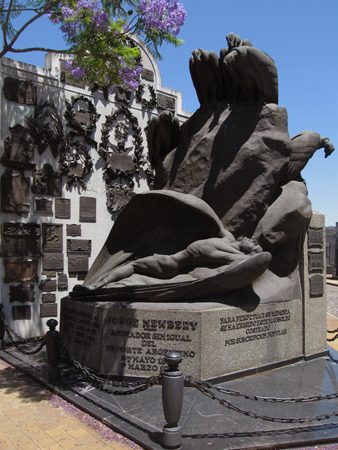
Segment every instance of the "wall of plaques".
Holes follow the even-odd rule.
[[[181,93],[163,86],[157,63],[140,42],[144,70],[141,76],[139,89],[134,93],[123,91],[110,95],[106,87],[86,86],[73,80],[66,70],[62,55],[48,53],[44,69],[4,58],[0,62],[1,98],[1,147],[0,160],[1,194],[1,251],[0,258],[1,300],[7,320],[16,331],[25,338],[43,334],[47,329],[45,322],[51,317],[58,318],[60,301],[77,283],[81,283],[105,241],[116,217],[135,193],[152,189],[152,173],[147,154],[146,128],[151,117],[168,110],[183,123],[191,114],[182,109]]]

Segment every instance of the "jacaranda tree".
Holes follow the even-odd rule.
[[[138,78],[142,70],[142,65],[139,58],[140,52],[134,37],[138,36],[143,40],[155,57],[160,58],[159,48],[164,41],[179,47],[183,42],[177,36],[185,20],[186,12],[182,4],[175,0],[101,0],[53,0],[11,0],[7,3],[3,0],[0,10],[0,20],[3,36],[3,48],[0,54],[0,58],[8,53],[19,53],[33,51],[54,51],[72,56],[67,61],[68,68],[74,77],[88,83],[95,83],[99,85],[110,86],[111,90],[120,87],[125,89],[134,90],[138,87]],[[66,42],[66,49],[52,49],[41,46],[32,48],[16,48],[18,39],[30,25],[44,15],[48,15],[51,23],[59,25]],[[19,30],[15,29],[15,20],[24,12],[31,12],[30,17]]]

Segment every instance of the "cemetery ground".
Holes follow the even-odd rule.
[[[42,386],[39,382],[39,377],[32,378],[27,372],[20,370],[20,364],[14,367],[2,353],[0,359],[0,450],[54,450],[61,449],[73,450],[77,449],[104,450],[114,449],[119,450],[137,449],[142,450],[140,446],[118,433],[103,423],[49,390],[47,385]],[[224,438],[220,446],[212,439],[195,439],[183,440],[182,449],[196,448],[200,449],[213,448],[217,449],[240,448],[285,448],[292,449],[296,448],[329,450],[338,449],[338,440],[331,438],[327,443],[313,444],[301,447],[301,437],[296,445],[288,444],[284,446],[280,444],[270,446],[268,440],[266,447],[261,439],[257,442],[253,438],[251,446],[232,445],[231,441]],[[328,311],[328,330],[338,329],[338,280],[328,278],[327,289]],[[332,348],[338,351],[338,340],[330,343]],[[223,432],[222,422],[219,422],[219,433]],[[198,423],[194,430],[198,432]],[[155,444],[153,448],[162,448]],[[161,421],[165,423],[163,418],[157,418]],[[226,412],[231,415],[232,411]],[[333,336],[328,334],[328,338]]]

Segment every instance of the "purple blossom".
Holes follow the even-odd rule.
[[[175,36],[179,33],[181,26],[183,26],[186,16],[186,12],[182,4],[175,0],[141,0],[138,6],[138,10],[141,14],[142,18],[146,28],[156,28],[166,32],[171,33]]]
[[[74,78],[78,79],[84,76],[86,71],[86,68],[82,68],[79,66],[73,66],[73,61],[71,60],[66,60],[66,66],[68,70],[70,70],[71,73]]]

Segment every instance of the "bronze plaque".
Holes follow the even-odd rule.
[[[161,94],[157,94],[157,104],[158,108],[170,111],[175,111],[175,98],[171,97]]]
[[[53,205],[53,201],[45,198],[35,198],[35,212],[42,214],[51,215],[53,214],[52,205]]]
[[[68,289],[68,279],[66,274],[59,274],[58,277],[58,286],[57,286],[59,291],[69,290]]]
[[[308,232],[308,246],[311,247],[322,247],[323,243],[323,229],[321,228],[309,227]]]
[[[86,253],[90,255],[91,253],[91,240],[75,239],[67,239],[67,253]]]
[[[80,222],[95,223],[96,221],[96,198],[92,197],[82,197],[81,195],[80,200],[80,213],[79,220]]]
[[[42,294],[42,303],[44,304],[56,303],[56,295],[52,293],[47,293],[49,294]]]
[[[27,129],[25,129],[22,125],[18,124],[13,127],[10,127],[11,137],[7,136],[4,143],[4,148],[5,150],[3,155],[1,158],[1,163],[5,166],[17,170],[29,170],[35,168],[36,164],[34,161],[34,146]]]
[[[63,251],[63,232],[62,234],[63,227],[62,225],[50,224],[42,224],[42,233],[43,251],[47,253],[53,253],[51,252],[60,253]]]
[[[13,306],[12,309],[12,316],[13,320],[20,320],[31,319],[31,306],[29,305],[21,305],[19,306]]]
[[[35,301],[34,290],[34,285],[28,285],[20,284],[22,285],[14,286],[9,286],[9,301],[12,302],[18,302],[22,303],[29,302],[33,302]]]
[[[55,218],[62,219],[70,219],[70,199],[57,198],[56,200],[55,198]]]
[[[313,275],[310,279],[310,297],[316,297],[323,296],[324,292],[324,279],[322,275],[316,274],[317,275]]]
[[[40,305],[40,316],[41,318],[48,317],[57,317],[57,304],[55,303],[46,303]]]
[[[45,253],[43,256],[43,270],[63,270],[63,254],[61,253]]]
[[[31,81],[27,81],[11,77],[5,77],[3,91],[6,98],[11,101],[23,104],[32,105],[36,105],[37,101],[37,87],[33,85]]]
[[[66,228],[67,236],[78,237],[76,236],[81,236],[81,225],[73,224],[68,225],[67,223]]]
[[[4,264],[5,268],[5,274],[4,281],[5,283],[20,282],[25,282],[29,281],[34,282],[38,282],[39,279],[37,274],[38,260],[34,259],[29,259],[19,258],[14,260],[3,259]]]
[[[61,174],[54,171],[50,164],[45,164],[41,170],[33,170],[33,182],[31,190],[34,194],[39,195],[45,195],[50,196],[61,197],[62,193],[62,183]]]
[[[2,223],[2,251],[1,255],[4,257],[23,256],[41,257],[41,238],[40,225],[31,223],[24,224],[22,223]]]
[[[68,258],[68,272],[71,273],[88,272],[89,264],[89,257],[86,255],[69,255]]]
[[[10,169],[6,169],[5,173],[1,176],[1,211],[6,212],[14,213],[19,215],[24,214],[28,214],[30,209],[30,203],[29,190],[30,182],[29,178],[26,178],[23,173],[15,174]]]
[[[40,290],[46,292],[51,292],[56,291],[56,280],[50,279],[44,279],[46,280],[41,280],[40,285]]]
[[[323,252],[314,252],[310,251],[308,252],[309,264],[309,272],[311,273],[316,272],[320,272],[322,273],[324,268],[323,265]]]

